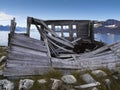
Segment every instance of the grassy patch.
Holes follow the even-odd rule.
[[[60,79],[63,75],[63,73],[57,70],[53,69],[51,69],[51,70],[44,74],[43,77],[47,79],[48,80],[51,78]]]
[[[0,57],[5,56],[7,55],[7,51],[6,47],[1,47],[0,45]]]

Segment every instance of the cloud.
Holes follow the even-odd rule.
[[[3,12],[0,12],[0,20],[4,20],[2,21],[6,20],[10,20],[13,19],[14,16],[12,15],[7,14]]]

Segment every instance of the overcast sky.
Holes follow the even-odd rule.
[[[15,17],[17,22],[17,25],[20,26],[26,26],[26,20],[27,16],[36,17],[36,18],[45,19],[77,19],[82,20],[80,19],[91,20],[98,20],[115,19],[120,20],[120,0],[0,0],[0,24],[9,24],[10,19],[13,17]]]

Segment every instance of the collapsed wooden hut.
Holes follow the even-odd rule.
[[[119,42],[115,44],[109,45],[107,45],[96,50],[79,54],[74,50],[77,43],[78,47],[81,43],[81,39],[83,44],[84,43],[88,45],[94,44],[94,43],[93,22],[89,20],[42,20],[31,17],[27,17],[27,32],[25,33],[15,33],[15,29],[16,25],[15,19],[14,18],[11,22],[11,28],[9,36],[9,49],[8,51],[6,67],[5,67],[3,75],[8,77],[17,76],[25,76],[38,75],[42,74],[46,72],[52,68],[60,70],[65,72],[65,73],[69,72],[73,70],[96,69],[100,67],[105,67],[114,66],[119,63]],[[40,34],[40,40],[34,39],[30,37],[30,27],[32,24],[36,26],[37,29]],[[68,36],[64,35],[68,33]],[[57,34],[59,32],[60,36]],[[94,46],[93,49],[95,48]]]

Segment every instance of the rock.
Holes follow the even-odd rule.
[[[12,83],[12,82],[5,79],[4,80],[0,80],[0,90],[14,90],[14,83]]]
[[[111,90],[111,83],[110,79],[105,79],[106,87],[107,85],[108,90]]]
[[[19,85],[19,90],[26,90],[30,89],[33,85],[34,81],[30,79],[23,79],[25,80],[20,80]]]
[[[98,90],[98,88],[94,87],[90,90]]]
[[[77,82],[76,78],[72,75],[64,75],[61,79],[64,83],[69,84],[73,84]]]
[[[108,75],[104,72],[105,71],[100,70],[97,70],[90,72],[97,77],[103,77]]]
[[[0,59],[0,62],[2,62],[6,60],[8,58],[6,56],[2,56]]]
[[[48,82],[44,79],[40,79],[38,80],[39,84],[44,84]]]
[[[94,79],[90,74],[89,74],[84,74],[80,77],[87,83],[93,83],[97,81],[95,80]]]
[[[55,79],[51,78],[52,82],[53,80],[52,87],[51,89],[54,90],[58,90],[58,88],[62,85],[62,81],[58,79]]]

